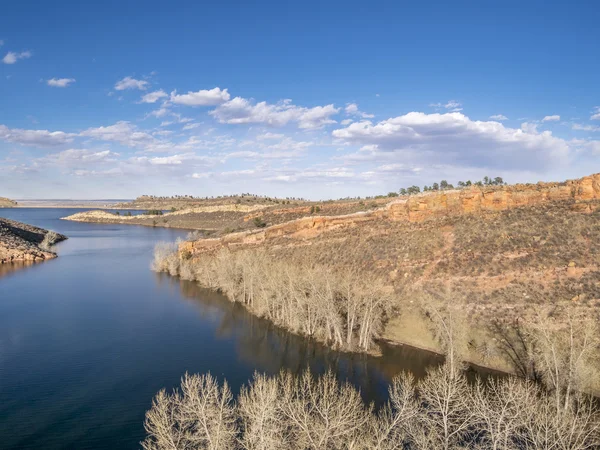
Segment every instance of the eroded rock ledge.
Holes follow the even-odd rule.
[[[8,219],[0,218],[0,264],[23,261],[41,261],[57,257],[56,253],[41,247],[41,246],[48,234],[50,245],[67,239],[67,237],[61,234],[51,232],[47,230]]]
[[[272,238],[281,237],[297,238],[301,239],[314,237],[326,231],[348,227],[354,227],[364,223],[379,220],[418,222],[433,218],[485,212],[501,211],[521,207],[533,206],[553,202],[570,201],[572,210],[584,213],[593,212],[597,202],[592,201],[600,199],[600,174],[595,174],[583,178],[561,182],[529,184],[520,184],[496,187],[488,186],[480,187],[474,186],[466,189],[432,192],[401,198],[391,202],[381,208],[342,216],[311,216],[276,225],[262,229],[230,234],[220,238],[181,243],[180,251],[193,254],[213,251],[219,248],[259,244]]]

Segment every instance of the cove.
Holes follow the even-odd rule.
[[[308,367],[318,373],[328,369],[359,387],[365,399],[379,404],[386,399],[388,383],[394,375],[406,369],[421,377],[427,366],[440,362],[438,355],[408,347],[393,347],[382,344],[382,357],[338,352],[275,327],[217,293],[201,289],[197,284],[154,273],[149,268],[155,243],[185,237],[187,231],[126,225],[104,225],[62,221],[58,219],[77,211],[52,208],[21,208],[1,210],[0,216],[64,233],[70,238],[56,247],[59,258],[39,264],[4,267],[0,271],[0,441],[5,449],[30,448],[137,448],[144,435],[143,425],[144,415],[157,391],[163,387],[170,390],[179,384],[180,377],[186,372],[209,372],[221,379],[226,378],[235,394],[257,371],[274,374],[283,369],[298,373]]]

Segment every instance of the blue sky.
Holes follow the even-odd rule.
[[[321,198],[379,194],[411,185],[499,176],[512,183],[573,178],[600,171],[600,25],[600,3],[591,1],[449,2],[311,2],[235,2],[77,1],[43,2],[23,1],[3,5],[0,25],[0,196],[19,198],[129,198],[144,194],[168,195],[175,194],[214,195],[247,192],[271,195]]]

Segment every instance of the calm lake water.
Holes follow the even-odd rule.
[[[174,389],[185,372],[208,372],[228,380],[235,392],[257,371],[273,374],[283,369],[299,372],[308,367],[318,373],[330,368],[359,387],[366,399],[380,403],[385,400],[389,379],[405,369],[422,376],[426,367],[440,360],[434,355],[407,347],[383,347],[383,358],[335,352],[271,326],[215,293],[200,289],[197,285],[154,273],[149,269],[154,245],[160,241],[173,241],[186,235],[186,231],[123,225],[86,224],[58,220],[77,211],[76,209],[0,209],[0,216],[51,229],[69,236],[68,240],[56,246],[60,258],[26,267],[0,266],[0,449],[43,448],[84,448],[127,449],[138,448],[144,437],[143,419],[155,393],[161,388]]]

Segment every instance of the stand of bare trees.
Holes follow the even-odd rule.
[[[428,313],[436,330],[436,335],[447,354],[444,365],[431,368],[423,379],[417,381],[409,374],[403,374],[393,379],[389,389],[389,401],[379,411],[362,401],[359,391],[347,383],[339,383],[331,373],[315,378],[308,371],[299,377],[283,372],[273,378],[258,374],[234,401],[226,382],[221,386],[212,375],[184,375],[180,391],[158,393],[146,418],[147,439],[142,443],[145,449],[247,449],[256,450],[279,449],[420,449],[516,449],[579,450],[600,448],[600,411],[597,399],[582,391],[595,376],[593,360],[597,355],[598,345],[597,329],[588,318],[571,315],[569,326],[557,327],[546,314],[524,331],[532,350],[530,354],[541,374],[538,382],[522,377],[504,376],[468,383],[461,358],[468,340],[454,315],[431,308]]]
[[[192,260],[181,259],[173,245],[159,244],[155,251],[154,270],[167,272],[185,279],[198,281],[202,286],[219,290],[232,301],[242,303],[258,316],[264,317],[293,332],[315,338],[336,348],[353,349],[368,351],[381,331],[386,314],[394,307],[395,298],[392,292],[386,288],[381,280],[371,275],[361,274],[354,268],[335,269],[307,257],[275,261],[262,249],[236,251],[222,250],[215,255],[208,255]]]
[[[223,387],[210,375],[184,375],[181,390],[170,394],[160,391],[146,417],[147,438],[142,444],[145,449],[239,449],[264,450],[287,449],[449,449],[468,448],[491,449],[594,449],[600,447],[600,412],[589,397],[580,396],[572,399],[564,413],[558,414],[551,394],[533,382],[512,377],[469,384],[461,371],[453,372],[448,363],[430,371],[426,377],[417,383],[409,374],[395,378],[390,386],[388,403],[378,412],[362,401],[359,391],[349,384],[340,384],[331,373],[315,378],[308,371],[298,377],[283,372],[274,378],[256,374],[249,387],[243,387],[235,402],[225,381]]]

